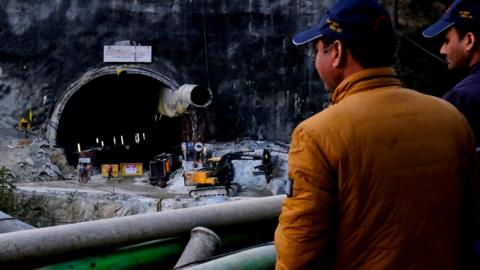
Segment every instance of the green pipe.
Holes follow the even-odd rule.
[[[195,265],[188,267],[188,266],[177,269],[188,270],[223,270],[227,269],[232,270],[267,270],[275,268],[276,256],[276,252],[273,244],[269,244],[264,246],[253,248],[235,253],[231,255],[224,256],[204,263]]]
[[[165,239],[163,239],[133,246],[117,250],[112,253],[99,256],[94,256],[57,264],[36,269],[43,270],[64,270],[62,269],[79,270],[95,269],[102,270],[116,270],[141,269],[146,266],[150,265],[161,266],[173,265],[181,254],[188,239],[181,237]]]
[[[142,269],[148,266],[162,267],[170,269],[176,263],[188,241],[188,237],[176,237],[174,238],[162,239],[124,248],[99,256],[92,256],[47,266],[36,269],[41,270],[89,270],[93,269],[104,270],[117,270]],[[263,241],[271,241],[273,237],[274,222],[261,222],[256,225],[256,230],[252,230],[250,225],[241,227],[235,226],[225,229],[219,229],[219,234],[222,240],[222,246],[221,250],[226,251],[240,248]]]

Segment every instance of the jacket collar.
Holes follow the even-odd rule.
[[[400,82],[395,71],[392,67],[379,67],[377,68],[372,68],[363,70],[355,73],[351,75],[346,78],[337,86],[332,95],[331,99],[331,103],[335,104],[339,102],[346,97],[353,94],[367,90],[384,87],[393,86],[401,86]]]
[[[480,62],[477,62],[477,63],[473,65],[470,69],[470,71],[469,75],[473,74],[480,73]]]

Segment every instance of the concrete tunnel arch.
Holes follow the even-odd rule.
[[[104,98],[103,89],[90,89],[96,84],[100,84],[105,85],[105,82],[114,82],[120,77],[123,81],[116,85],[129,84],[131,80],[144,82],[151,88],[159,88],[169,91],[174,91],[179,88],[179,84],[173,79],[152,68],[139,65],[114,65],[91,70],[83,75],[80,79],[71,84],[59,99],[55,106],[47,128],[47,138],[52,144],[56,144],[65,149],[69,163],[75,165],[76,163],[74,154],[76,150],[72,145],[73,140],[67,143],[69,137],[75,137],[77,135],[73,130],[71,134],[61,134],[70,132],[74,125],[67,125],[71,118],[78,119],[75,115],[83,113],[75,103],[75,100],[82,96],[86,96],[81,92],[89,92],[88,95],[93,101],[98,94]],[[99,162],[141,162],[145,163],[156,155],[155,151],[162,151],[169,147],[179,147],[181,139],[181,117],[171,118],[163,117],[156,125],[155,129],[161,129],[162,125],[166,127],[164,132],[157,131],[158,142],[153,138],[149,138],[150,146],[145,147],[149,152],[140,157],[132,158],[121,158],[117,148],[116,152],[117,158],[111,158],[112,154],[103,156]],[[126,99],[143,95],[154,95],[144,98],[151,103],[156,99],[158,103],[160,93],[156,97],[155,89],[144,89],[140,90],[132,90],[130,97],[126,97]],[[115,108],[115,104],[108,105],[108,100],[103,103],[111,109],[115,109],[123,112],[128,110],[128,108]],[[86,144],[83,146],[100,146],[99,144],[90,140],[90,145]],[[93,115],[90,113],[87,117],[91,118],[102,117],[102,115]],[[89,110],[96,109],[88,107],[90,102],[86,102],[85,106],[85,110]],[[148,115],[149,121],[154,121],[154,115]],[[121,145],[119,135],[116,139],[119,146]],[[68,107],[77,106],[76,110]],[[88,129],[88,122],[93,119],[86,119]],[[93,129],[91,138],[95,137]],[[136,104],[138,110],[144,109],[137,106]]]

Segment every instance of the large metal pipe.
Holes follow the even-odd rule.
[[[207,107],[211,103],[212,97],[212,93],[210,89],[202,86],[190,84],[185,84],[180,87],[175,91],[168,89],[162,89],[159,102],[158,109],[161,114],[170,117],[175,117],[180,115],[184,113],[190,105],[191,106],[201,108]]]
[[[4,213],[5,212],[0,211],[0,234],[3,233],[18,231],[24,230],[35,229],[35,227],[16,219],[9,215]]]
[[[226,256],[204,263],[195,265],[190,267],[181,268],[179,269],[186,270],[222,270],[226,269],[233,270],[249,270],[253,269],[258,270],[267,270],[275,268],[276,252],[273,244],[253,248],[235,253],[231,255]]]
[[[221,244],[221,240],[219,236],[214,232],[207,228],[201,227],[197,227],[191,230],[190,239],[175,266],[173,267],[177,268],[181,266],[186,265],[192,262],[207,258],[213,255],[217,249]]]
[[[274,219],[279,216],[285,195],[260,198],[169,211],[85,222],[2,234],[0,236],[0,261],[1,265],[30,266],[38,266],[47,263],[52,263],[55,258],[75,254],[81,254],[96,249],[108,250],[113,248],[172,236],[187,232],[197,226],[202,226],[210,228],[252,223]]]

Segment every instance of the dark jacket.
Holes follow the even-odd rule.
[[[471,70],[470,74],[461,81],[451,90],[445,94],[444,99],[448,101],[454,105],[457,109],[463,113],[467,120],[474,134],[475,139],[477,148],[480,147],[480,63],[476,63]]]

